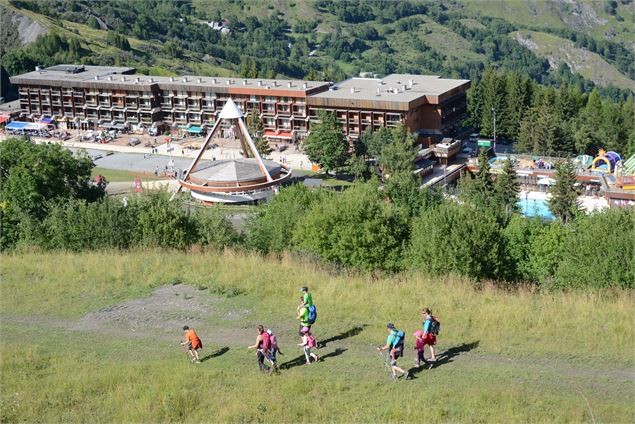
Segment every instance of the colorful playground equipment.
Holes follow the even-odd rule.
[[[635,154],[625,161],[621,161],[616,168],[616,185],[624,190],[635,190]]]
[[[593,161],[591,165],[592,171],[595,171],[611,175],[614,172],[617,165],[621,160],[621,158],[619,154],[613,151],[605,152],[604,150],[600,150],[597,157]]]

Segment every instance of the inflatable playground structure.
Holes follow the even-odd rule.
[[[606,152],[601,149],[597,157],[591,162],[591,171],[602,175],[606,178],[609,185],[613,185],[622,190],[635,190],[635,154],[626,160],[623,160],[619,154],[613,151]]]

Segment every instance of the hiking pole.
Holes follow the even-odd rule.
[[[391,376],[392,379],[395,380],[395,375],[394,371],[388,362],[388,354],[384,354],[378,349],[377,351],[378,355],[382,358],[386,369],[387,370],[390,372]]]

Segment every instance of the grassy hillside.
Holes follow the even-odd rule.
[[[476,2],[472,1],[460,2],[464,7],[472,13],[479,15],[500,18],[516,24],[533,26],[537,28],[559,28],[575,30],[592,36],[598,39],[605,39],[617,42],[630,50],[635,52],[635,33],[633,23],[633,4],[631,0],[615,1],[615,10],[609,7],[609,1],[587,1],[568,2],[549,0],[485,0]]]
[[[536,294],[524,291],[506,292],[486,287],[476,291],[468,282],[452,278],[434,280],[418,275],[368,278],[357,274],[333,273],[287,257],[278,260],[234,253],[185,253],[161,251],[31,254],[3,255],[0,289],[0,370],[2,374],[1,421],[159,421],[368,422],[372,421],[439,422],[475,421],[502,422],[532,421],[627,422],[633,419],[633,296],[628,292]],[[413,366],[413,333],[420,325],[420,308],[430,306],[443,324],[438,347],[439,360],[432,369],[416,370],[415,380],[392,383],[374,347],[385,342],[385,323],[391,321],[407,331],[406,357],[399,361],[406,368]],[[314,332],[326,345],[319,350],[324,360],[306,367],[297,346],[295,311],[300,285],[310,285],[320,314]],[[254,326],[260,323],[275,330],[280,338],[282,373],[269,377],[258,374],[254,353],[245,348],[255,339]],[[203,364],[191,365],[177,344],[183,323],[194,325],[205,344]]]
[[[553,35],[534,31],[515,31],[510,35],[517,41],[530,49],[540,56],[548,59],[552,67],[556,67],[565,62],[571,69],[600,86],[611,84],[624,89],[635,91],[635,82],[618,71],[597,54],[581,48],[575,47],[573,42]]]

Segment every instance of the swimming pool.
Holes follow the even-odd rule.
[[[518,203],[520,210],[521,214],[527,217],[539,217],[543,219],[550,220],[554,220],[555,216],[550,212],[548,205],[547,200],[541,199],[520,199]]]

